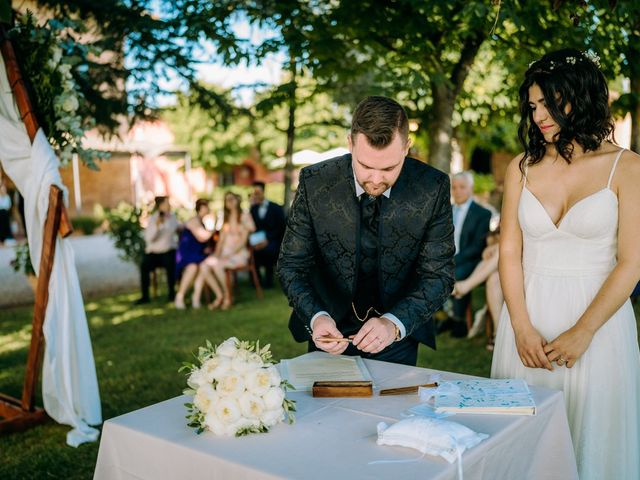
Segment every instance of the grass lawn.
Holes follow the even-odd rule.
[[[263,342],[270,342],[275,359],[294,357],[306,352],[306,344],[297,344],[286,329],[289,310],[285,298],[279,290],[266,291],[266,299],[258,301],[252,289],[246,287],[238,292],[237,305],[227,312],[210,312],[206,309],[178,311],[159,300],[143,306],[131,306],[138,293],[119,295],[85,302],[89,322],[101,395],[103,418],[108,419],[180,394],[184,386],[184,375],[177,372],[182,361],[191,359],[191,353],[208,338],[215,344],[233,335],[243,339],[259,339]],[[82,445],[76,449],[66,446],[65,437],[69,427],[50,422],[25,432],[0,438],[0,479],[92,478],[98,451],[98,443]],[[31,307],[1,310],[0,315],[0,392],[20,398],[30,336]],[[483,376],[489,376],[491,353],[485,350],[485,338],[455,339],[446,334],[438,337],[438,352],[421,346],[418,365],[442,370],[455,371]]]

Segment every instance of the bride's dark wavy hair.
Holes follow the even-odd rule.
[[[518,129],[518,137],[524,148],[524,155],[519,164],[521,170],[524,174],[524,166],[539,163],[544,156],[547,144],[541,132],[533,120],[533,112],[529,104],[529,88],[536,83],[542,91],[548,112],[560,128],[553,141],[557,151],[567,163],[571,163],[574,139],[586,151],[596,150],[604,140],[612,136],[614,128],[608,101],[609,91],[605,77],[591,58],[576,49],[563,49],[545,55],[530,66],[525,74],[525,78],[519,89],[519,108],[521,117]],[[564,108],[570,104],[570,110],[567,114]]]

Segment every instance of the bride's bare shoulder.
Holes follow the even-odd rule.
[[[523,176],[523,171],[524,167],[521,167],[522,160],[525,156],[524,152],[519,154],[510,161],[507,167],[505,174],[505,181],[512,182],[516,182],[521,183]]]
[[[621,155],[613,179],[613,187],[627,187],[636,189],[640,183],[640,155],[630,150],[625,150]]]

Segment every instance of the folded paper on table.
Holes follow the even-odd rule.
[[[294,359],[282,360],[280,369],[282,377],[292,384],[297,391],[311,391],[314,382],[319,381],[372,381],[371,376],[361,357],[343,356],[338,356],[327,354],[320,357],[316,356],[310,357],[299,357]]]
[[[267,240],[266,233],[264,230],[260,230],[249,235],[249,240],[248,238],[249,243],[251,246],[255,246]]]
[[[523,379],[487,379],[485,380],[466,380],[442,382],[431,394],[434,398],[434,407],[438,413],[445,412],[461,413],[536,415],[536,406],[527,384]]]

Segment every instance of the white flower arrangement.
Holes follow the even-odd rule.
[[[236,337],[231,337],[215,347],[208,340],[205,347],[200,347],[197,356],[198,364],[185,363],[180,371],[188,370],[187,388],[183,393],[193,396],[193,402],[184,404],[188,410],[188,425],[196,429],[198,435],[206,430],[221,436],[240,436],[252,433],[263,433],[286,418],[290,424],[294,422],[295,402],[285,398],[287,388],[292,389],[291,385],[281,377],[273,363],[269,344],[261,348],[259,342],[240,341]]]
[[[96,160],[108,158],[108,153],[84,148],[81,143],[86,132],[95,127],[95,121],[90,115],[85,98],[74,76],[78,71],[81,60],[89,55],[90,51],[97,54],[87,46],[75,40],[70,31],[84,31],[84,26],[71,20],[60,21],[51,19],[42,25],[38,24],[32,13],[28,11],[25,15],[17,16],[15,25],[8,33],[21,63],[21,74],[29,81],[31,97],[39,123],[47,135],[50,143],[58,154],[63,165],[68,164],[76,152],[89,168],[97,169]]]

